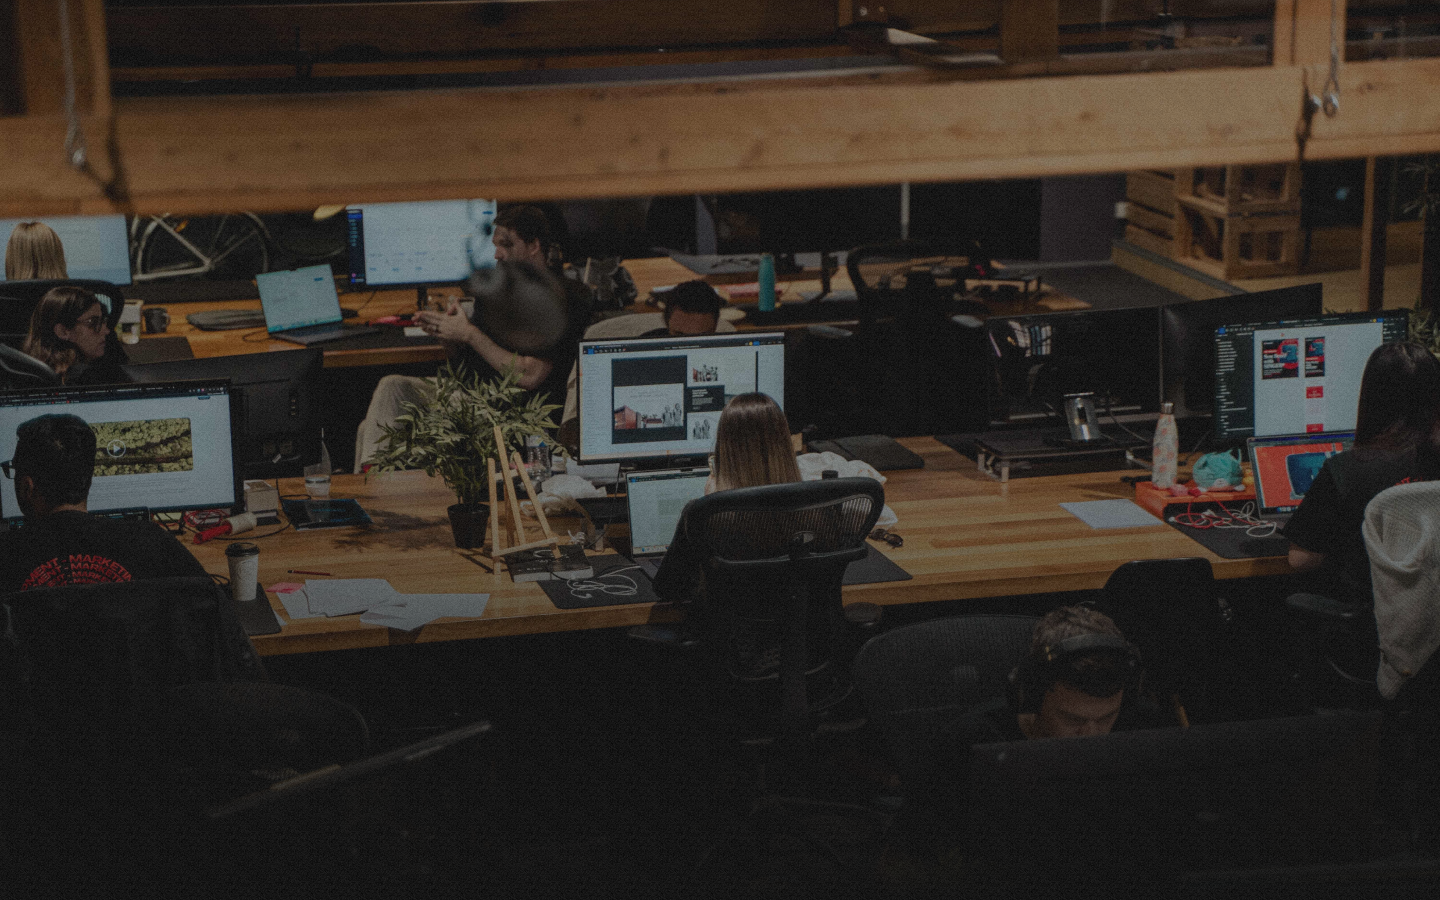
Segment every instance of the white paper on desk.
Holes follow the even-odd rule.
[[[1095,529],[1130,528],[1163,525],[1162,521],[1129,499],[1112,499],[1096,501],[1061,503],[1061,507]]]
[[[307,580],[305,588],[311,612],[332,616],[347,615],[398,602],[400,595],[385,579],[328,579],[324,580]]]
[[[311,612],[307,596],[304,590],[296,590],[277,594],[290,620],[325,617],[322,612]]]
[[[371,609],[361,615],[361,621],[368,624],[376,624],[408,631],[414,630],[441,617],[477,617],[482,616],[490,594],[401,594],[398,602]]]

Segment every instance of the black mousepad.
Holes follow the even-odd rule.
[[[266,596],[263,586],[257,582],[255,599],[235,604],[237,618],[246,634],[252,636],[273,634],[281,632],[281,625]]]
[[[914,577],[867,542],[867,554],[865,558],[849,564],[845,571],[842,584],[852,585],[910,580]]]
[[[589,557],[594,573],[590,578],[571,581],[556,579],[537,582],[558,609],[564,610],[644,603],[662,602],[655,592],[648,576],[632,561],[615,553]]]
[[[1247,528],[1221,528],[1199,529],[1166,520],[1168,524],[1222,558],[1231,559],[1240,559],[1283,556],[1288,553],[1289,541],[1278,531],[1262,538],[1246,535]]]

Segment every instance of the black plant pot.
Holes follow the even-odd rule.
[[[484,546],[489,516],[489,503],[459,503],[446,508],[452,530],[455,546],[462,549],[480,548]]]

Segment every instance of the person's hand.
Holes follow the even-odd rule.
[[[452,298],[444,312],[424,311],[417,313],[417,319],[423,329],[429,334],[448,344],[461,344],[468,343],[472,333],[478,331],[463,314],[458,302]]]

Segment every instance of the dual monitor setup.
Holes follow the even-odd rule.
[[[1323,313],[1320,284],[1161,306],[994,318],[987,322],[991,344],[999,361],[1002,389],[1012,421],[1048,417],[1062,393],[1093,392],[1103,413],[1157,413],[1162,402],[1174,402],[1177,418],[1212,416],[1216,444],[1237,445],[1249,437],[1347,431],[1355,427],[1360,381],[1368,356],[1378,345],[1406,338],[1409,314],[1404,310],[1358,313]]]

